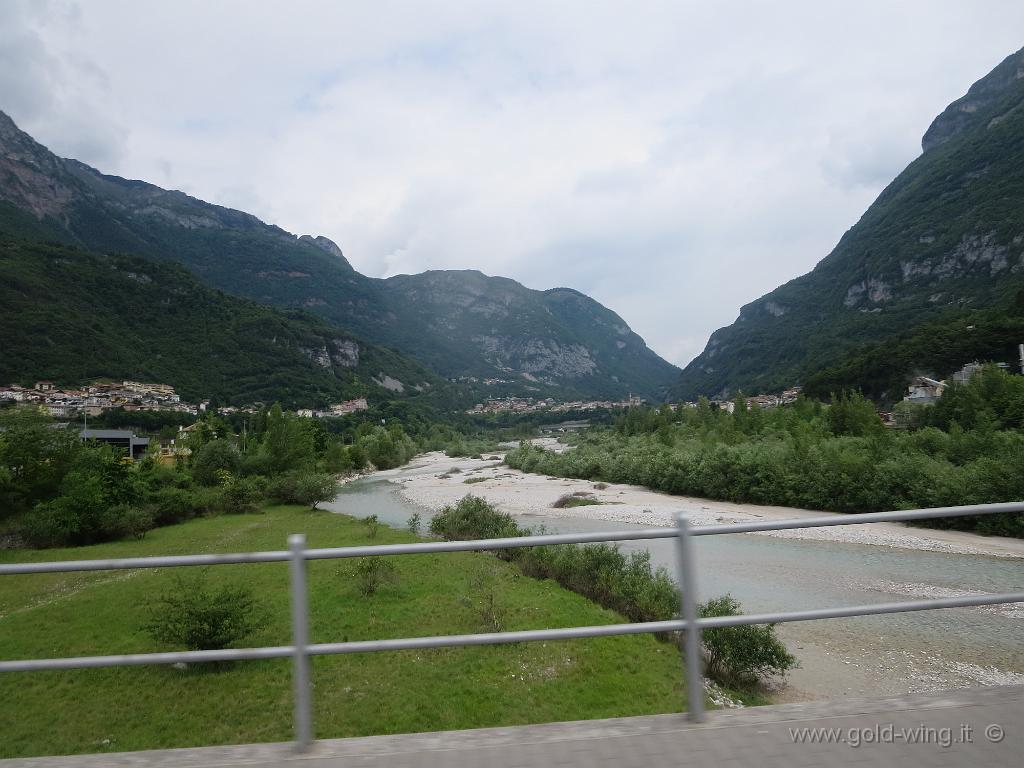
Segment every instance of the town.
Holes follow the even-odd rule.
[[[171,385],[124,380],[117,382],[98,382],[78,388],[61,387],[51,380],[39,380],[30,388],[14,384],[0,388],[0,401],[13,402],[18,405],[35,406],[56,418],[85,417],[97,417],[109,410],[120,409],[126,412],[164,412],[198,416],[215,410],[218,415],[227,416],[237,413],[258,413],[260,404],[241,406],[219,406],[212,409],[210,400],[193,403],[183,402]],[[337,417],[369,409],[367,398],[357,398],[328,406],[326,409],[298,409],[297,415],[305,417]]]

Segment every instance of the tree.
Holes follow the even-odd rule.
[[[837,436],[845,435],[862,437],[874,435],[883,432],[885,428],[872,402],[858,392],[849,393],[844,391],[839,397],[833,395],[830,406],[826,412],[826,418],[830,431]]]
[[[200,485],[213,486],[219,483],[219,472],[226,471],[233,474],[237,472],[240,464],[240,455],[234,444],[225,439],[213,439],[191,455],[190,464],[193,477]]]
[[[58,492],[62,479],[76,460],[82,447],[77,429],[62,429],[50,418],[31,408],[17,408],[0,413],[0,506],[0,518],[31,506],[35,502],[53,497]]]
[[[60,495],[55,499],[38,504],[25,518],[20,532],[34,546],[82,545],[139,534],[153,525],[151,518],[147,523],[145,514],[138,512],[136,506],[142,492],[130,462],[117,450],[105,445],[89,445],[82,448],[73,467],[60,483]]]
[[[275,403],[267,414],[265,429],[261,446],[261,451],[268,463],[268,470],[272,473],[278,473],[300,468],[312,463],[315,453],[314,440],[308,428],[307,420],[283,413],[280,404]]]
[[[299,503],[311,506],[315,510],[319,503],[332,501],[337,495],[340,487],[338,482],[332,475],[315,472],[305,472],[300,475],[297,485],[297,495]]]
[[[732,685],[747,686],[754,684],[772,674],[783,674],[797,664],[796,658],[790,654],[775,633],[773,624],[705,629],[702,634],[707,675],[717,681]],[[701,618],[741,615],[742,611],[740,603],[729,594],[700,605],[699,612]]]

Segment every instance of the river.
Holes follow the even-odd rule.
[[[983,685],[1024,684],[1024,604],[779,624],[778,631],[801,665],[776,685],[775,698],[780,701],[914,693]],[[700,600],[730,592],[750,612],[783,611],[955,595],[1019,591],[1024,585],[1024,559],[907,549],[848,542],[740,534],[695,538]],[[381,522],[404,529],[410,516],[419,512],[426,526],[438,504],[416,504],[401,484],[449,477],[445,469],[423,463],[362,478],[347,485],[328,509],[358,517],[377,515]],[[587,517],[601,507],[578,507],[574,516],[545,513],[546,506],[529,505],[532,511],[513,505],[507,509],[525,526],[543,526],[549,533],[642,528],[651,524]],[[623,550],[648,549],[654,564],[675,572],[673,544],[669,539],[622,543]],[[463,459],[466,473],[492,468],[489,483],[507,492],[509,471]],[[450,499],[469,492],[487,496],[476,484],[451,488]],[[533,476],[561,488],[567,481]]]

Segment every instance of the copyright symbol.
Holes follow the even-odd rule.
[[[985,735],[988,740],[993,743],[999,743],[1003,740],[1005,735],[1003,727],[997,724],[990,724],[985,729]]]

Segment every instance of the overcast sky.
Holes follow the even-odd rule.
[[[533,288],[573,286],[615,310],[663,356],[681,366],[702,350],[711,331],[735,320],[740,306],[813,267],[899,171],[920,153],[920,138],[933,117],[1024,41],[1024,4],[1020,0],[880,2],[517,2],[162,2],[0,0],[0,108],[59,155],[78,158],[106,172],[148,181],[249,212],[290,231],[330,236],[359,271],[377,277],[440,268],[471,268],[516,279]]]

